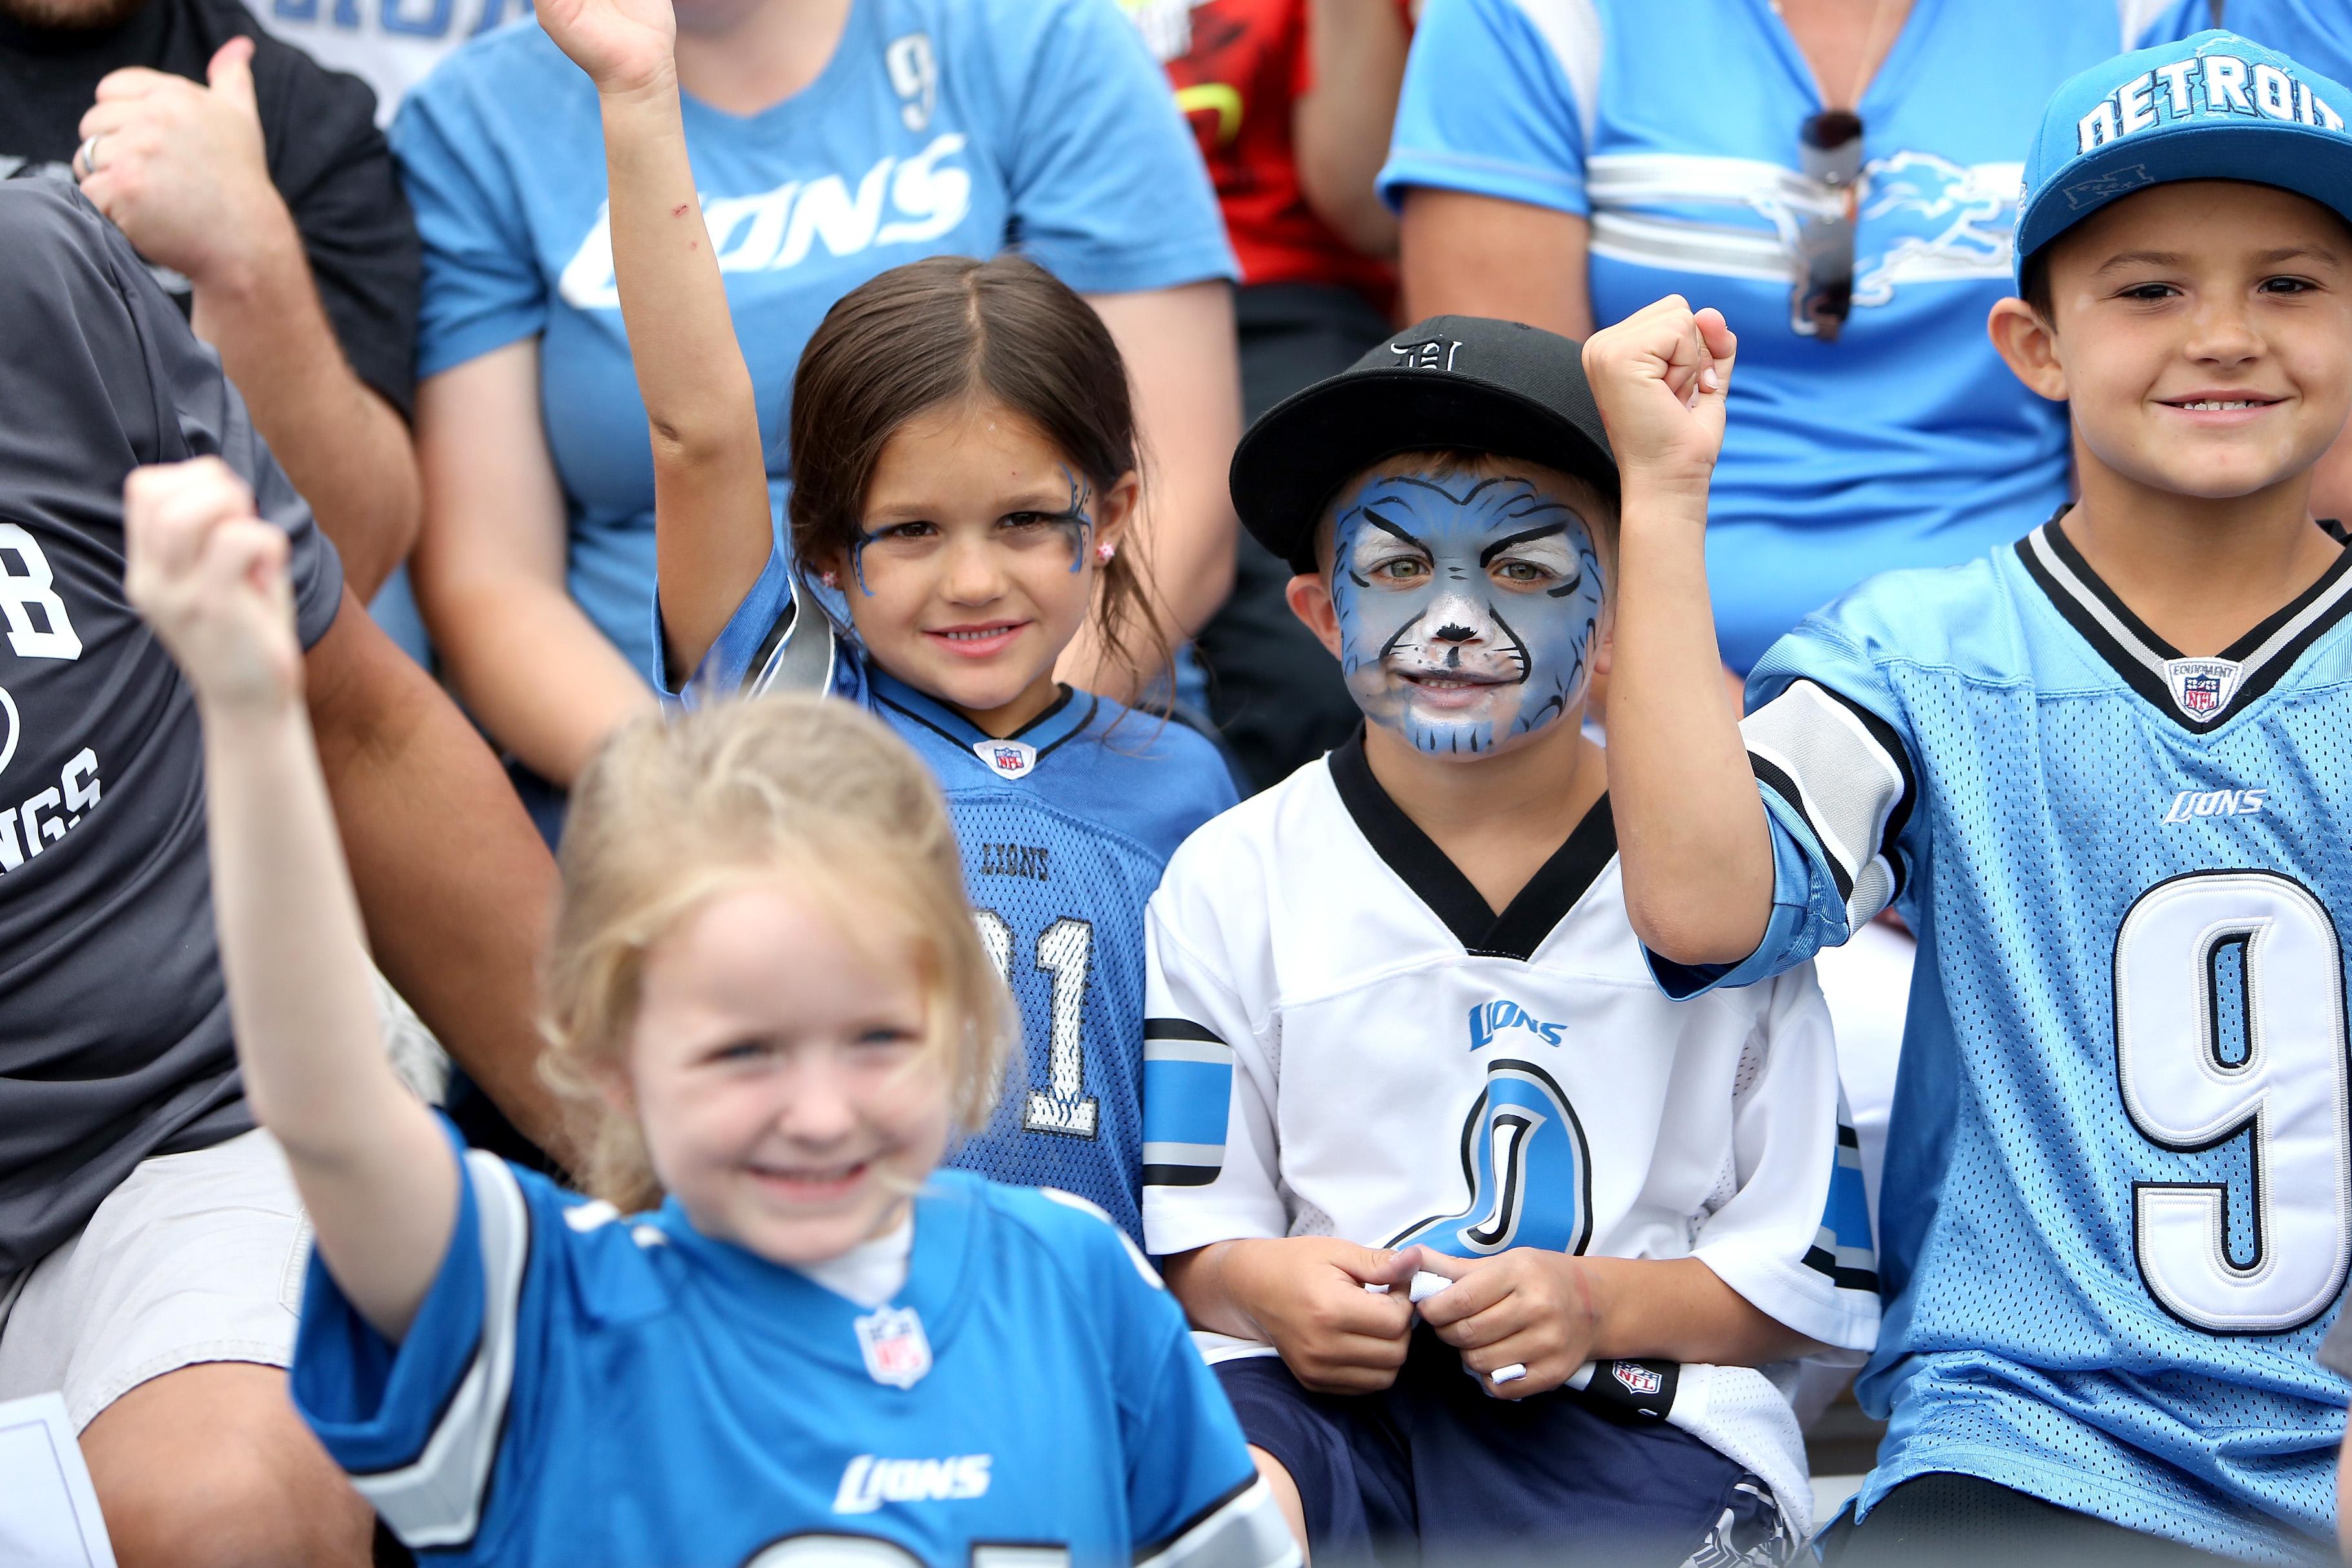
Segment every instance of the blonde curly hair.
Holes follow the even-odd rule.
[[[877,720],[840,700],[779,695],[724,704],[667,720],[652,715],[625,727],[605,744],[575,785],[560,856],[562,889],[545,977],[541,1074],[572,1110],[588,1166],[577,1173],[587,1190],[628,1212],[653,1205],[663,1194],[635,1118],[614,1109],[597,1085],[627,1058],[648,953],[690,913],[711,899],[780,875],[828,907],[843,926],[865,937],[903,935],[912,945],[929,1002],[929,1043],[914,1071],[945,1074],[950,1114],[967,1133],[985,1126],[1000,1089],[1015,1026],[1005,985],[983,947],[965,893],[960,853],[939,787],[915,754]]]

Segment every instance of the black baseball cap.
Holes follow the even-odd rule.
[[[1616,466],[1581,363],[1581,343],[1538,328],[1486,318],[1445,315],[1427,318],[1373,349],[1347,370],[1294,394],[1256,419],[1239,443],[1229,472],[1230,489],[1240,520],[1258,542],[1301,574],[1315,572],[1314,530],[1322,509],[1349,479],[1389,457],[1417,450],[1451,449],[1523,458],[1584,479],[1613,501],[1620,490]]]

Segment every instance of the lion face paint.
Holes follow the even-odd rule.
[[[1477,756],[1501,749],[1552,722],[1583,697],[1602,598],[1601,572],[1588,524],[1570,504],[1522,478],[1439,479],[1415,474],[1373,478],[1343,501],[1337,516],[1333,583],[1345,679],[1365,715],[1432,754]]]

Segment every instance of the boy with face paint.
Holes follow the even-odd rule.
[[[1859,1361],[1878,1325],[1870,1228],[1820,992],[1803,969],[1692,1008],[1656,993],[1624,911],[1601,750],[1582,728],[1590,683],[1606,661],[1618,477],[1572,342],[1509,322],[1437,317],[1268,413],[1237,450],[1233,489],[1244,524],[1296,569],[1290,605],[1338,659],[1366,722],[1345,746],[1199,831],[1174,858],[1150,910],[1145,1061],[1145,1229],[1241,1417],[1255,1457],[1310,1553],[1347,1558],[1404,1545],[1448,1555],[1490,1544],[1599,1563],[1780,1563],[1812,1525],[1801,1438],[1780,1385],[1795,1357]]]

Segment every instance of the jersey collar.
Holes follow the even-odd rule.
[[[1506,957],[1526,963],[1615,856],[1613,816],[1606,794],[1599,797],[1561,845],[1499,915],[1437,845],[1393,802],[1373,775],[1365,755],[1363,725],[1328,760],[1332,780],[1355,825],[1373,849],[1473,955]]]
[[[2096,574],[2062,531],[2062,512],[2019,542],[2016,550],[2027,572],[2068,622],[2134,689],[2176,724],[2196,735],[2211,732],[2277,682],[2313,643],[2352,611],[2352,550],[2347,550],[2305,591],[2211,658],[2188,658],[2147,626]]]
[[[868,675],[876,703],[938,734],[1003,778],[1024,778],[1054,751],[1087,729],[1096,715],[1100,699],[1064,684],[1055,703],[1009,737],[993,738],[953,709],[876,668]]]
[[[774,1335],[780,1324],[788,1325],[795,1350],[863,1376],[872,1375],[857,1320],[912,1309],[933,1354],[943,1354],[962,1318],[971,1288],[967,1277],[974,1238],[975,1201],[960,1173],[937,1172],[915,1198],[908,1276],[898,1293],[880,1309],[866,1309],[796,1269],[772,1262],[734,1243],[708,1237],[696,1228],[675,1197],[667,1198],[654,1217],[673,1247],[719,1287],[709,1295],[712,1305],[763,1335]]]

